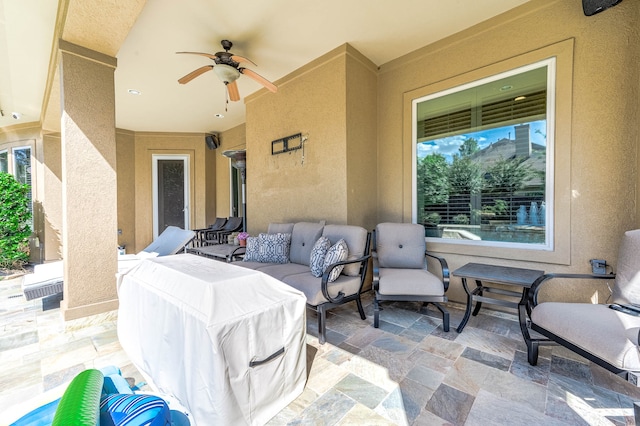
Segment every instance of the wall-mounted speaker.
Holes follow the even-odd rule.
[[[620,3],[623,0],[582,0],[584,14],[587,16],[591,16],[607,9]]]
[[[208,148],[212,150],[216,149],[220,146],[220,142],[219,137],[217,134],[207,134],[205,137],[205,141]]]

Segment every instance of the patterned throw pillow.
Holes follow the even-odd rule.
[[[245,254],[243,260],[248,262],[251,261],[255,262],[259,262],[259,237],[248,237],[246,241],[246,245]]]
[[[323,273],[324,269],[324,264],[326,255],[328,251],[331,246],[330,240],[326,237],[320,237],[313,246],[310,257],[310,264],[311,274],[315,277],[321,277]]]
[[[260,262],[269,263],[289,263],[289,252],[291,240],[291,233],[283,233],[269,234],[261,233],[259,237],[258,257]]]
[[[340,239],[337,243],[330,247],[325,257],[323,269],[324,272],[332,264],[337,262],[344,261],[348,258],[348,248],[346,243],[344,239]],[[329,276],[328,282],[333,282],[338,278],[344,267],[344,265],[340,265],[332,270]]]

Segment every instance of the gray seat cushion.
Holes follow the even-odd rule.
[[[412,268],[421,269],[426,266],[425,255],[426,248],[424,228],[423,225],[407,223],[382,223],[377,225],[376,230],[376,250],[379,264],[381,268]]]
[[[383,295],[406,295],[429,296],[443,296],[444,302],[444,286],[441,279],[425,269],[411,269],[379,268],[379,293]]]
[[[348,250],[348,255],[347,260],[353,260],[364,256],[365,253],[368,231],[360,226],[346,225],[326,225],[321,235],[329,238],[332,245],[337,243],[340,239],[344,239],[347,244]],[[345,265],[342,274],[350,276],[359,276],[360,267],[360,263]]]
[[[294,223],[269,223],[267,233],[270,234],[282,233],[287,234],[291,234],[293,231]]]
[[[285,283],[303,292],[307,299],[307,303],[313,307],[328,301],[321,292],[321,278],[314,277],[309,271],[305,273],[289,275],[280,279]],[[353,277],[340,275],[336,281],[328,284],[328,289],[330,297],[336,297],[341,290],[347,296],[357,293],[360,287],[360,277]]]
[[[309,266],[293,263],[279,264],[273,263],[269,263],[262,267],[254,268],[271,276],[279,280],[284,281],[284,278],[288,276],[303,273],[309,273],[310,275],[310,270]]]
[[[620,245],[618,253],[617,267],[615,284],[613,290],[612,297],[613,303],[627,304],[629,303],[640,304],[640,230],[634,230],[625,232]]]
[[[321,236],[324,225],[323,223],[298,222],[294,225],[291,238],[290,255],[290,262],[299,264],[309,266],[311,252],[316,241]]]
[[[636,371],[640,371],[640,359],[637,342],[640,325],[640,318],[611,309],[606,305],[582,303],[545,302],[535,307],[530,315],[533,323],[621,369]]]

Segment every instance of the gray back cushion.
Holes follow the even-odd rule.
[[[294,223],[271,223],[268,225],[268,229],[267,233],[270,234],[282,233],[285,234],[292,234],[294,225]]]
[[[366,229],[359,226],[347,225],[325,225],[322,235],[328,238],[332,245],[336,244],[340,239],[344,239],[347,244],[348,252],[347,260],[353,260],[364,256],[366,247],[367,233]],[[342,272],[344,275],[353,276],[359,276],[360,263],[353,263],[355,264],[346,265]]]
[[[615,283],[612,294],[614,303],[629,303],[640,304],[640,229],[625,232],[620,245],[618,255],[616,277]]]
[[[311,252],[316,241],[322,235],[323,223],[319,223],[297,222],[293,227],[291,239],[290,256],[290,262],[309,266]]]
[[[385,268],[422,268],[426,267],[425,256],[426,247],[424,226],[419,224],[403,223],[382,223],[377,225],[376,230],[376,250],[380,267]]]

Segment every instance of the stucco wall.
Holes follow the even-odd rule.
[[[569,134],[556,134],[556,148],[570,155],[556,164],[556,172],[570,171],[566,188],[558,188],[558,195],[568,207],[556,213],[556,218],[570,228],[566,233],[570,241],[557,248],[565,261],[547,262],[536,259],[535,252],[528,260],[512,261],[493,257],[489,247],[483,256],[466,256],[458,254],[452,247],[437,246],[446,257],[452,270],[470,261],[481,261],[555,271],[590,272],[589,258],[602,258],[615,265],[618,242],[623,232],[638,226],[637,189],[638,180],[637,171],[639,66],[640,54],[638,28],[640,6],[635,2],[625,2],[603,13],[590,17],[584,16],[579,1],[534,0],[523,6],[382,66],[379,75],[378,217],[380,221],[407,221],[411,220],[410,185],[411,156],[405,155],[412,142],[407,136],[406,103],[405,93],[547,47],[565,40],[573,40],[573,54],[571,112],[557,117],[564,129],[570,120]],[[605,300],[608,291],[595,295],[596,286],[589,286],[583,291],[563,290],[554,295],[575,299]],[[462,293],[459,279],[453,279],[451,297],[460,300]]]
[[[134,132],[117,129],[116,136],[117,172],[117,184],[118,190],[117,194],[118,210],[118,245],[124,246],[128,253],[135,253],[135,215],[136,211],[135,198],[135,134]]]
[[[220,147],[215,152],[215,157],[216,169],[215,173],[216,195],[216,215],[213,219],[216,217],[228,217],[232,215],[231,210],[230,162],[229,158],[224,156],[222,152],[229,151],[242,150],[246,148],[246,126],[242,124],[224,132],[220,136]],[[214,222],[209,219],[209,224]]]
[[[262,91],[247,98],[246,104],[247,172],[247,214],[250,233],[265,230],[270,222],[325,220],[329,223],[347,223],[363,225],[375,214],[370,210],[376,203],[367,201],[375,197],[375,190],[367,198],[361,191],[368,190],[362,184],[372,173],[366,170],[368,161],[375,156],[374,140],[375,118],[375,75],[371,70],[376,69],[369,61],[348,45],[343,45],[315,60],[278,82],[278,95]],[[271,155],[272,141],[298,133],[307,138],[303,149],[275,155]],[[348,113],[348,100],[361,95],[365,108]],[[354,83],[353,93],[347,85],[348,80]],[[370,147],[369,151],[360,152],[365,145]]]
[[[153,214],[152,155],[157,154],[182,154],[189,155],[191,204],[190,209],[190,222],[189,227],[193,229],[206,227],[206,208],[207,186],[206,180],[207,174],[205,165],[207,159],[205,139],[204,133],[155,133],[137,132],[135,138],[135,252],[144,249],[153,239]]]

